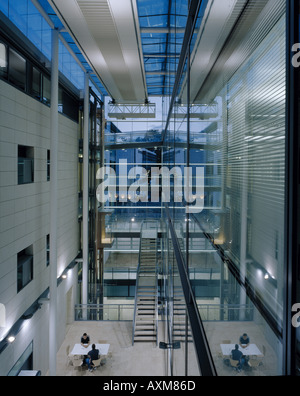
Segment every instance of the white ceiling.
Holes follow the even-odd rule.
[[[111,95],[119,103],[143,103],[147,97],[143,57],[139,41],[140,36],[136,4],[136,0],[48,0],[55,10],[66,28],[83,51],[88,61]]]

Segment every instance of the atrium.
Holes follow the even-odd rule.
[[[300,372],[300,341],[299,204],[299,102],[300,0],[0,0],[0,376],[158,376],[173,377],[230,376],[297,376]],[[100,351],[92,369],[86,359],[93,345]],[[88,333],[89,345],[82,334]]]

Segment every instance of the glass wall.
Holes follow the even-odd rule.
[[[214,36],[208,30],[215,11],[211,6],[209,17],[207,9],[201,9],[197,22],[198,27],[190,41],[191,46],[174,104],[172,116],[167,126],[164,144],[163,159],[167,164],[191,168],[192,201],[187,194],[182,204],[175,201],[169,205],[182,256],[189,271],[190,282],[205,329],[207,339],[218,375],[234,375],[242,367],[234,367],[232,352],[237,344],[243,343],[242,336],[247,333],[250,345],[248,350],[242,349],[244,356],[242,373],[246,375],[280,375],[284,373],[283,354],[285,271],[285,166],[286,110],[286,2],[260,1],[255,8],[251,2],[243,10],[238,3],[235,9],[240,19],[230,26],[224,22],[223,32],[232,32],[212,63],[207,60],[206,68],[199,66],[204,59],[199,57],[200,52],[209,47],[213,58],[218,42],[206,41]],[[187,321],[183,326],[186,363],[193,350],[188,351],[189,330]],[[201,172],[197,174],[196,169],[202,169],[204,173],[204,191],[197,196]],[[200,210],[193,211],[186,209],[198,199]],[[169,283],[173,285],[169,296],[175,295],[176,287],[170,275]],[[173,319],[178,311],[173,306]],[[173,267],[172,276],[177,272]]]
[[[36,7],[30,0],[1,0],[0,5],[0,11],[14,23],[14,24],[48,60],[51,60],[52,33],[52,29]],[[70,82],[78,89],[83,89],[84,85],[84,73],[69,51],[61,40],[59,40],[59,69]],[[23,89],[25,89],[25,81],[18,79],[18,75],[26,75],[23,73],[21,74],[18,70],[21,66],[18,54],[13,54],[11,61],[15,63],[16,66],[15,79],[13,83]]]

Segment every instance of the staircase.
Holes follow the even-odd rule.
[[[139,264],[137,276],[136,292],[135,311],[133,327],[133,344],[136,342],[157,342],[158,307],[158,285],[157,262],[157,232],[151,230],[141,233]]]

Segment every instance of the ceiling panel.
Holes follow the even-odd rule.
[[[147,96],[145,81],[144,66],[141,58],[137,35],[136,22],[131,0],[86,0],[48,0],[55,10],[72,36],[76,41],[94,70],[99,76],[103,82],[107,90],[114,100],[120,103],[143,103]]]

